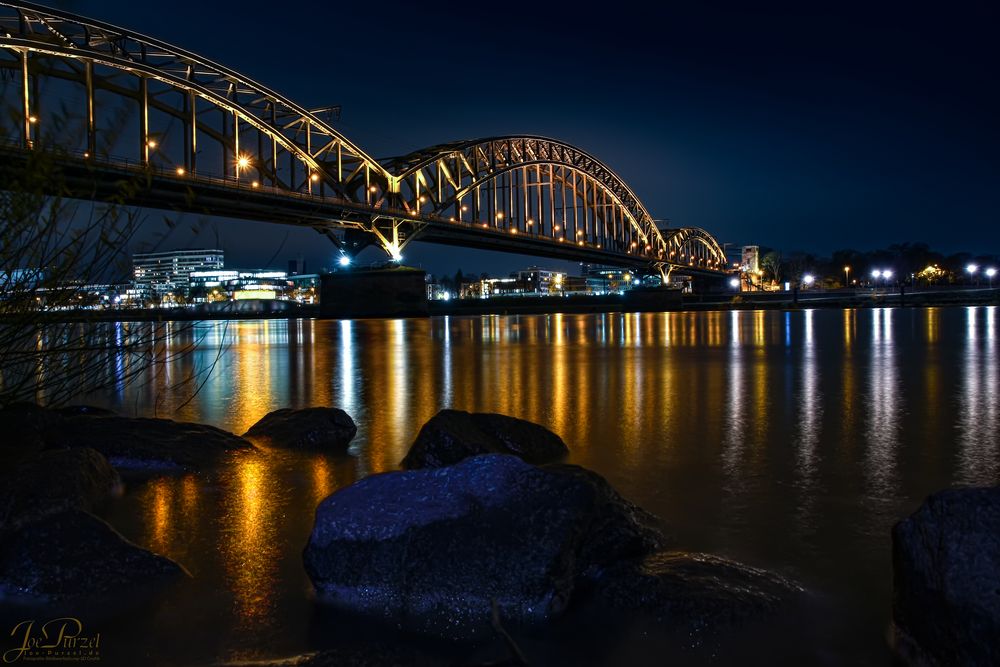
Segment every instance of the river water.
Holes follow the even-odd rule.
[[[890,664],[886,640],[891,600],[890,528],[915,509],[926,495],[945,486],[1000,483],[997,308],[962,308],[699,312],[630,314],[452,317],[408,320],[211,322],[177,334],[177,350],[197,339],[197,350],[151,368],[141,382],[90,400],[129,414],[203,422],[240,433],[273,408],[322,405],[343,407],[360,427],[349,457],[276,452],[228,466],[219,474],[187,475],[134,484],[106,516],[127,538],[185,564],[197,584],[128,616],[106,618],[103,639],[109,653],[173,663],[266,658],[316,649],[335,641],[312,597],[300,559],[319,500],[367,474],[395,469],[422,424],[441,408],[500,412],[541,423],[561,435],[571,449],[569,460],[599,472],[627,497],[663,518],[679,548],[720,554],[796,578],[821,602],[812,655],[827,664]],[[622,654],[608,648],[589,654],[595,664],[620,664]],[[534,655],[551,656],[544,640],[526,639]]]

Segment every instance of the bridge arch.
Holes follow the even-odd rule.
[[[177,176],[206,171],[205,162],[211,163],[214,176],[249,180],[259,185],[302,194],[330,194],[354,203],[370,205],[391,190],[391,175],[377,162],[330,125],[318,112],[307,110],[279,94],[223,66],[159,40],[95,20],[25,2],[0,2],[0,68],[13,73],[10,79],[20,78],[21,144],[29,148],[41,135],[45,120],[37,98],[40,77],[76,82],[83,88],[84,145],[79,147],[85,158],[116,149],[100,142],[96,106],[100,90],[136,102],[139,130],[126,149],[137,162],[174,169]],[[154,114],[170,120],[158,128],[150,119]],[[208,140],[221,154],[205,149]],[[173,121],[180,120],[179,131]]]
[[[0,130],[20,145],[21,155],[42,144],[55,94],[45,92],[40,81],[69,86],[82,126],[77,142],[59,146],[88,168],[101,161],[108,180],[119,163],[151,171],[159,189],[147,198],[148,205],[198,211],[190,193],[201,192],[218,214],[308,225],[326,233],[348,255],[373,240],[395,258],[405,244],[425,233],[427,239],[589,261],[660,269],[679,265],[714,272],[725,268],[724,252],[706,231],[693,228],[661,229],[626,183],[599,159],[565,142],[537,136],[504,136],[438,145],[397,158],[377,161],[336,130],[321,110],[309,110],[230,69],[165,42],[98,21],[27,2],[0,1],[0,72],[15,93],[3,101],[13,103],[14,113],[1,115],[15,119],[13,131]],[[102,112],[119,103],[128,117],[114,133],[102,125]]]
[[[713,270],[725,266],[724,256],[717,243],[705,231],[660,230],[640,200],[617,174],[598,159],[567,143],[539,136],[503,136],[441,144],[382,162],[395,175],[398,205],[416,218],[435,217],[450,224],[476,226],[495,231],[622,254],[657,265],[679,262],[682,254],[696,266]]]

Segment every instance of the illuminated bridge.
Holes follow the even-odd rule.
[[[720,275],[726,264],[723,251],[711,235],[698,228],[661,229],[631,189],[606,165],[580,149],[556,140],[532,136],[506,136],[441,144],[405,156],[379,160],[372,157],[332,126],[332,109],[308,110],[234,71],[169,44],[104,23],[28,3],[0,2],[0,66],[5,110],[0,119],[0,155],[9,179],[34,151],[45,150],[56,160],[74,196],[100,200],[119,193],[122,181],[138,175],[147,186],[133,193],[127,203],[150,207],[313,227],[327,236],[348,256],[374,242],[395,259],[413,239],[656,271],[664,275],[681,267],[685,274]]]

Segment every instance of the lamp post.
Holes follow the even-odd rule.
[[[850,284],[849,279],[849,275],[851,268],[850,266],[844,266],[845,281],[844,286],[845,288],[849,287]]]
[[[979,268],[976,264],[971,263],[967,265],[966,270],[970,276],[970,281],[973,279]]]
[[[992,289],[992,280],[994,276],[998,273],[996,268],[991,267],[984,270],[987,276],[989,281],[989,288]]]
[[[877,289],[877,281],[882,274],[881,270],[875,269],[871,273],[873,280],[873,287]]]

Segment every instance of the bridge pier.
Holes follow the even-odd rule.
[[[421,317],[429,315],[424,271],[407,267],[397,267],[384,269],[342,271],[321,276],[320,301],[320,318],[327,319],[371,318],[384,317]]]

